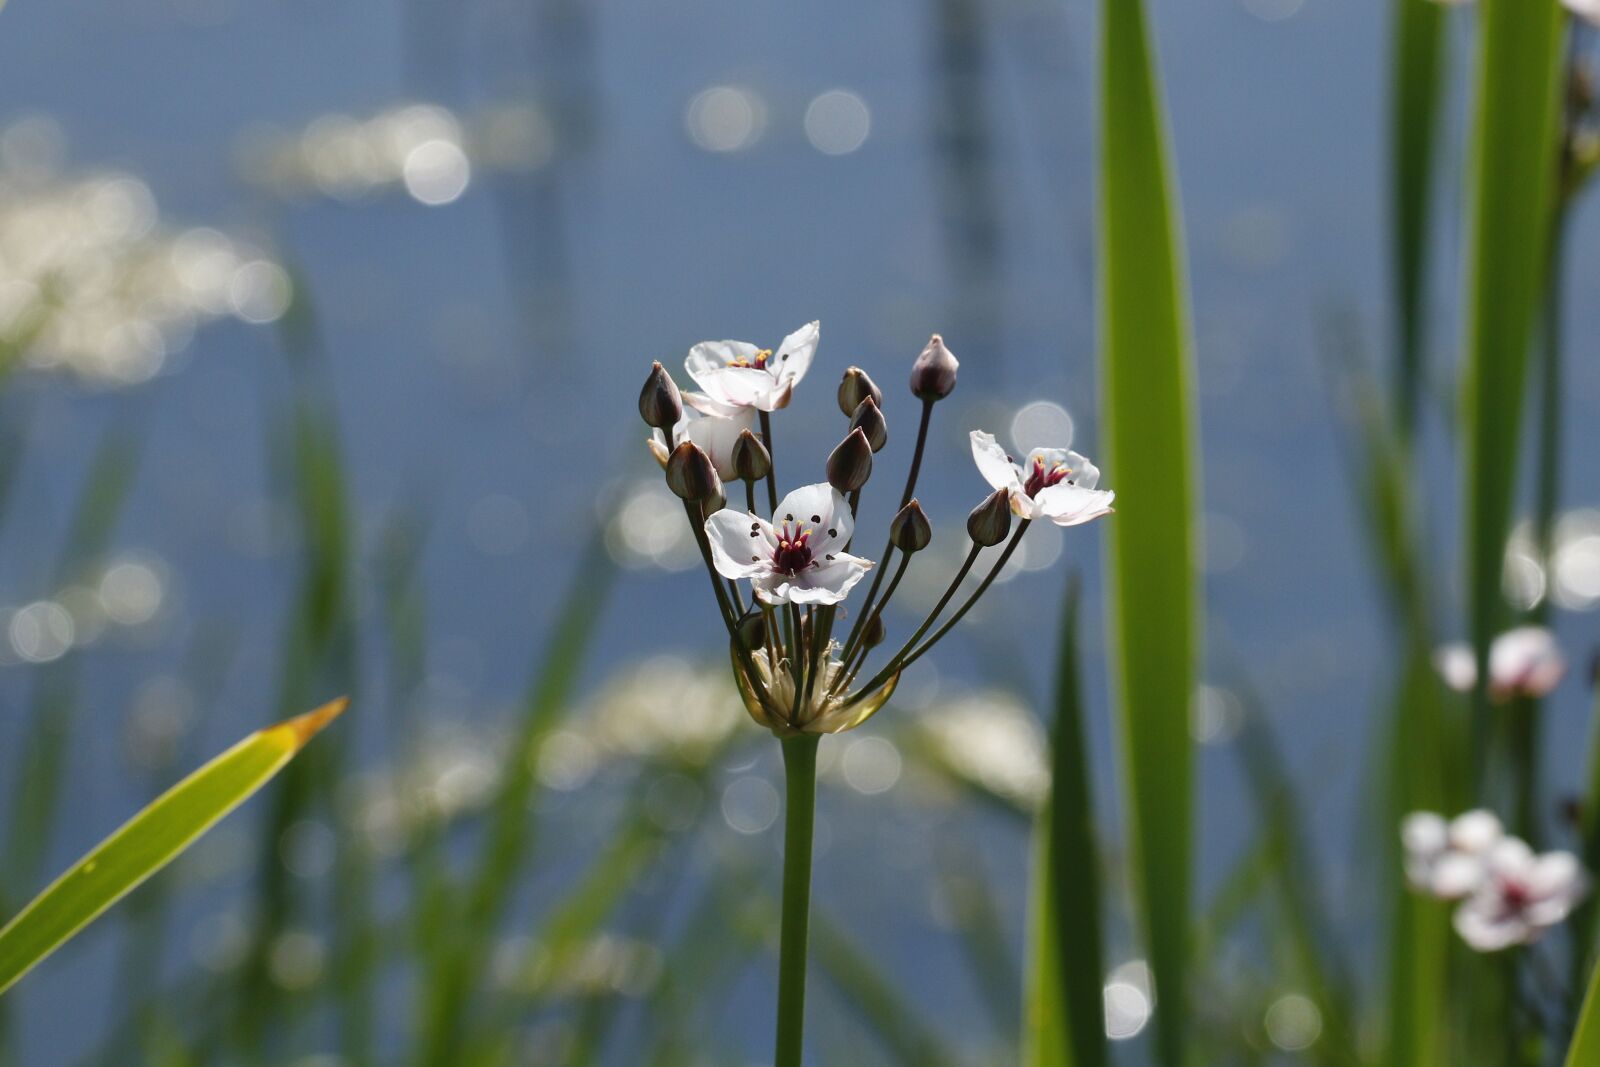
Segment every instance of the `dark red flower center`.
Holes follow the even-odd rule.
[[[1056,463],[1047,470],[1042,457],[1034,457],[1031,470],[1023,488],[1029,498],[1033,498],[1044,489],[1062,482],[1072,473],[1064,464]]]
[[[813,553],[809,546],[810,530],[801,527],[797,524],[793,526],[786,522],[778,531],[778,546],[773,555],[773,567],[776,572],[792,576],[811,566],[813,562]]]
[[[765,369],[766,365],[772,354],[771,349],[761,349],[751,358],[740,356],[733,359],[729,365],[733,367],[744,368]]]

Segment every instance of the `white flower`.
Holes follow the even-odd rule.
[[[1588,891],[1588,879],[1575,855],[1563,850],[1537,854],[1522,840],[1508,836],[1497,843],[1484,857],[1485,877],[1483,883],[1457,910],[1453,921],[1458,934],[1475,950],[1490,952],[1537,940],[1547,928],[1563,921]]]
[[[1600,26],[1600,0],[1562,0],[1564,7],[1573,15],[1583,19],[1593,25]]]
[[[766,603],[835,604],[843,600],[873,562],[844,552],[853,532],[853,519],[843,496],[826,482],[795,489],[781,501],[771,523],[749,513],[725,508],[708,517],[705,526],[717,572],[730,579],[750,579],[757,596]]]
[[[1401,825],[1405,872],[1413,888],[1441,899],[1459,899],[1477,890],[1485,877],[1484,856],[1504,838],[1501,821],[1491,812],[1477,808],[1448,821],[1433,812],[1415,812],[1405,817]]]
[[[1033,449],[1019,468],[992,435],[981,431],[973,431],[970,436],[973,456],[980,473],[993,488],[1009,490],[1013,513],[1025,519],[1047,518],[1061,527],[1078,525],[1111,513],[1115,493],[1096,489],[1100,471],[1085,456],[1066,449]]]
[[[665,466],[672,450],[685,440],[693,442],[708,456],[723,482],[736,482],[738,478],[732,459],[734,445],[743,429],[754,429],[755,417],[753,409],[744,409],[729,415],[706,415],[686,411],[684,417],[672,429],[672,439],[669,443],[660,429],[653,430],[647,445],[659,463]]]
[[[703,392],[688,392],[684,398],[695,408],[709,415],[729,415],[751,408],[768,412],[788,406],[793,389],[808,371],[818,343],[820,324],[814,321],[785,337],[776,353],[742,341],[708,341],[697,344],[690,350],[685,363],[687,372]]]
[[[1566,669],[1566,661],[1552,633],[1544,627],[1526,626],[1510,630],[1496,637],[1490,646],[1489,657],[1490,694],[1497,702],[1517,697],[1539,698],[1549,693],[1561,681]],[[1434,654],[1434,664],[1446,684],[1457,691],[1469,692],[1477,682],[1476,664],[1471,648],[1462,642],[1441,646]]]

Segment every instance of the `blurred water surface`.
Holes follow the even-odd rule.
[[[357,548],[357,709],[342,727],[365,739],[398,699],[379,626],[378,552],[387,523],[419,512],[428,653],[412,701],[428,729],[479,748],[505,721],[588,542],[602,537],[627,566],[583,673],[586,695],[652,655],[720,665],[714,615],[645,450],[633,400],[650,358],[676,369],[691,342],[725,335],[769,344],[811,317],[824,324],[817,365],[777,427],[779,478],[813,481],[840,431],[832,390],[846,364],[863,365],[887,391],[891,441],[879,470],[903,470],[915,413],[902,378],[931,330],[963,358],[961,389],[938,413],[921,495],[949,545],[983,486],[966,455],[966,430],[983,426],[1025,447],[1067,426],[1078,449],[1099,456],[1093,370],[1092,6],[1027,0],[785,6],[706,0],[644,7],[559,0],[376,4],[157,0],[120,4],[12,1],[0,18],[0,223],[25,204],[17,248],[34,248],[65,224],[38,216],[56,195],[78,222],[98,202],[100,235],[136,244],[129,276],[144,279],[186,239],[194,271],[121,311],[139,330],[60,339],[58,357],[9,379],[3,417],[24,448],[0,532],[0,589],[10,646],[0,667],[0,752],[14,752],[45,661],[74,662],[79,695],[64,816],[48,865],[60,866],[147,794],[123,742],[140,706],[191,709],[167,728],[209,751],[278,712],[280,655],[298,570],[293,516],[264,440],[303,382],[336,413]],[[1383,101],[1387,16],[1382,7],[1321,0],[1171,0],[1154,4],[1188,229],[1202,398],[1210,660],[1220,687],[1245,676],[1266,697],[1325,847],[1345,851],[1369,775],[1366,711],[1383,688],[1389,641],[1357,535],[1318,319],[1353,311],[1380,355],[1387,335]],[[927,933],[949,906],[934,869],[948,813],[906,801],[898,751],[875,736],[837,744],[841,790],[825,803],[819,894],[922,1004],[961,1020],[984,1010],[949,941]],[[1090,679],[1103,822],[1114,827],[1113,763],[1100,665],[1097,532],[1039,537],[1031,563],[908,683],[906,705],[998,686],[1035,704],[1048,689],[1063,578],[1076,568],[1088,578]],[[104,937],[56,961],[25,987],[24,1063],[63,1063],[93,1047],[116,996]],[[90,457],[113,430],[138,443],[128,501],[85,615],[50,578]],[[1600,368],[1587,351],[1596,326],[1594,217],[1583,212],[1573,265],[1570,455],[1594,452]],[[756,745],[710,775],[724,821],[759,863],[774,864],[775,752]],[[1213,887],[1254,826],[1232,760],[1221,746],[1204,755],[1199,789],[1202,888]],[[1457,476],[1440,459],[1453,362],[1454,302],[1438,304],[1429,493],[1447,518]],[[603,747],[577,732],[546,770],[595,807],[579,824],[604,826]],[[1020,936],[1025,834],[1013,828],[982,842],[1009,935]],[[1550,718],[1553,772],[1575,782],[1585,701],[1572,684]],[[1576,610],[1600,601],[1595,522],[1579,516],[1564,598]],[[213,695],[196,694],[194,650],[218,630],[230,636]],[[1561,612],[1558,629],[1576,652],[1598,636],[1593,614]],[[236,873],[194,913],[214,944]],[[1582,462],[1568,465],[1567,503],[1596,505],[1594,478]],[[743,990],[728,1009],[759,1035],[765,994]],[[1219,687],[1200,732],[1225,740],[1232,704]],[[286,852],[316,877],[324,843],[311,831]],[[1368,898],[1338,883],[1353,936]],[[866,522],[887,520],[890,490],[879,490]],[[1443,561],[1457,551],[1446,521],[1434,540]],[[1456,284],[1453,254],[1437,269],[1442,293]],[[248,854],[248,814],[228,840]],[[471,795],[470,758],[452,782]]]

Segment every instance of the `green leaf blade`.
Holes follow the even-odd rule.
[[[0,931],[0,994],[4,993],[39,962],[168,863],[271,779],[316,733],[343,711],[348,702],[340,699],[314,711],[255,733],[209,762],[146,807],[51,884]]]
[[[1104,1067],[1107,1061],[1103,996],[1103,952],[1101,940],[1101,893],[1091,797],[1091,773],[1086,745],[1077,650],[1077,583],[1068,593],[1059,657],[1055,720],[1052,731],[1050,801],[1036,824],[1030,908],[1029,975],[1022,1045],[1024,1067]]]
[[[1119,510],[1109,523],[1109,607],[1121,747],[1138,913],[1160,1004],[1155,1021],[1159,1063],[1174,1067],[1182,1062],[1185,1039],[1185,981],[1191,875],[1192,755],[1189,728],[1199,642],[1196,601],[1193,381],[1175,200],[1171,192],[1165,125],[1142,0],[1106,0],[1101,9],[1099,136],[1101,367],[1110,464]]]

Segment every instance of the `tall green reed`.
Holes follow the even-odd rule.
[[[1109,0],[1101,6],[1099,114],[1099,291],[1102,383],[1109,452],[1122,497],[1109,533],[1109,612],[1130,844],[1142,932],[1160,1005],[1156,1020],[1158,1060],[1169,1067],[1182,1063],[1185,1045],[1193,801],[1189,714],[1196,693],[1200,635],[1196,573],[1197,441],[1183,252],[1156,66],[1142,0]]]

